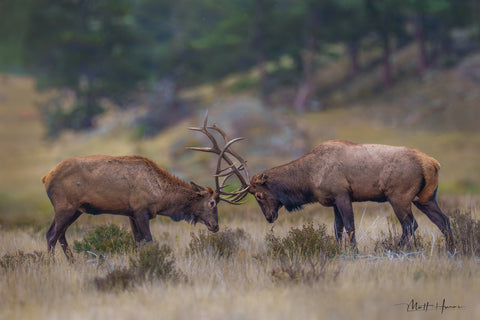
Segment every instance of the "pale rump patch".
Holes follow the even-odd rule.
[[[411,149],[415,156],[421,164],[424,176],[425,181],[425,185],[418,195],[416,200],[421,203],[425,203],[429,201],[434,195],[436,189],[437,189],[439,181],[439,177],[438,173],[441,167],[440,163],[435,159],[426,155],[420,151],[415,149]]]

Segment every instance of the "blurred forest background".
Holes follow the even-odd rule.
[[[185,128],[200,124],[206,109],[210,109],[210,118],[233,136],[246,136],[247,142],[237,147],[248,160],[252,173],[298,157],[320,142],[331,138],[344,138],[362,142],[408,145],[420,149],[442,162],[440,194],[475,194],[480,192],[480,0],[180,0],[174,1],[156,0],[0,0],[0,223],[4,226],[44,222],[50,219],[52,210],[40,181],[41,176],[66,157],[93,154],[142,154],[150,157],[161,166],[183,178],[211,185],[214,160],[211,156],[185,151],[184,146],[206,143]]]

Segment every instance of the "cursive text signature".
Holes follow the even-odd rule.
[[[433,303],[429,301],[419,302],[412,298],[410,302],[406,303],[399,303],[395,305],[406,306],[406,311],[408,312],[425,311],[423,312],[434,311],[440,312],[443,314],[445,310],[454,309],[464,309],[465,306],[454,304],[447,304],[445,297],[441,302],[436,301]]]

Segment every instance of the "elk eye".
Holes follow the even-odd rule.
[[[256,193],[255,196],[257,200],[263,200],[263,194],[261,193]]]
[[[210,208],[214,208],[216,206],[216,202],[213,200],[212,199],[209,203]]]

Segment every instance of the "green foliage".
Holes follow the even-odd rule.
[[[274,235],[272,230],[265,238],[267,249],[267,254],[276,260],[277,266],[270,271],[270,275],[275,282],[297,282],[310,283],[324,279],[327,277],[335,281],[341,271],[339,267],[331,269],[332,259],[340,253],[340,247],[335,239],[331,236],[327,235],[325,225],[320,225],[315,229],[312,222],[299,228],[292,228],[285,237],[281,238]]]
[[[267,253],[272,257],[276,259],[305,260],[324,256],[328,258],[333,258],[340,253],[340,248],[335,238],[327,234],[325,224],[319,225],[316,230],[311,222],[310,224],[304,225],[301,229],[297,228],[291,228],[286,237],[280,238],[274,235],[273,231],[266,236]]]
[[[102,291],[121,291],[131,288],[137,284],[140,284],[146,281],[170,281],[175,282],[187,280],[186,276],[179,270],[175,267],[175,257],[171,248],[165,244],[161,245],[157,242],[146,244],[138,250],[138,252],[130,259],[128,268],[117,268],[108,273],[105,277],[95,277],[94,282],[96,288]]]
[[[131,252],[135,247],[135,243],[132,234],[126,230],[119,228],[116,224],[100,225],[87,235],[80,241],[75,241],[73,247],[74,250],[79,253],[81,252],[85,253],[88,251],[105,254],[108,253],[122,253]]]
[[[72,90],[75,94],[75,102],[69,109],[62,105],[51,104],[42,108],[46,116],[46,124],[51,127],[50,134],[66,128],[77,130],[92,127],[94,118],[104,110],[100,107],[104,98],[121,105],[129,95],[146,77],[144,62],[146,53],[138,50],[141,46],[142,38],[133,19],[133,2],[112,0],[87,2],[81,1],[56,1],[38,0],[31,9],[30,27],[25,37],[28,45],[27,58],[29,69],[35,74],[39,87],[47,89],[55,88]]]
[[[438,56],[439,64],[442,60],[441,53],[451,60],[449,33],[456,27],[478,26],[478,4],[474,1],[430,0],[337,0],[314,1],[310,0],[245,0],[241,1],[189,0],[167,1],[143,0],[62,1],[34,0],[19,1],[3,0],[0,4],[0,68],[5,70],[23,68],[35,75],[40,88],[74,91],[75,102],[68,106],[49,103],[41,108],[51,136],[55,136],[63,129],[79,130],[92,127],[97,116],[102,113],[107,101],[123,106],[134,103],[150,106],[146,121],[152,115],[153,122],[141,123],[146,135],[155,134],[155,127],[162,127],[162,115],[180,112],[176,103],[155,104],[155,99],[143,99],[142,95],[163,79],[169,79],[176,85],[187,86],[218,79],[230,73],[252,69],[256,66],[261,75],[258,83],[244,81],[238,83],[234,90],[255,86],[260,87],[262,96],[271,93],[282,81],[278,74],[266,72],[264,65],[286,55],[295,62],[291,78],[296,81],[303,71],[314,74],[319,55],[325,54],[329,45],[343,43],[349,53],[353,69],[357,70],[359,52],[366,41],[382,47],[386,56],[389,42],[403,44],[413,39],[417,17],[423,34],[417,41],[430,41],[428,56]],[[307,60],[306,50],[315,56]],[[166,122],[176,121],[174,116]]]
[[[455,248],[463,255],[469,257],[480,257],[480,222],[474,216],[472,210],[464,211],[457,209],[447,216],[450,216],[452,234],[454,239]]]
[[[138,278],[144,278],[150,280],[170,280],[177,281],[185,277],[183,274],[175,268],[175,257],[171,248],[165,244],[159,245],[158,241],[144,245],[138,252],[134,258],[130,258],[130,268],[136,272]]]
[[[229,258],[238,250],[240,242],[245,240],[247,236],[244,230],[239,228],[232,230],[227,228],[226,230],[215,233],[208,233],[202,230],[197,233],[199,234],[191,233],[191,240],[186,251],[186,255],[211,255],[218,258]]]

